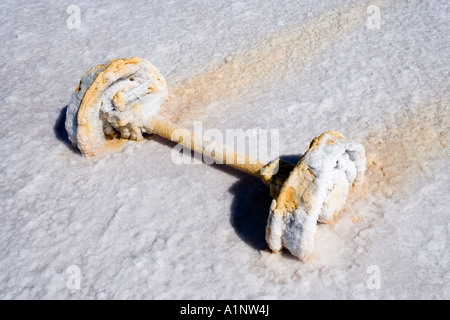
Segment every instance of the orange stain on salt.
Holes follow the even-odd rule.
[[[443,97],[438,100],[419,107],[414,111],[404,113],[385,120],[384,124],[376,128],[368,134],[365,145],[367,157],[367,189],[372,192],[377,190],[389,197],[398,192],[402,192],[415,185],[425,178],[430,172],[433,160],[449,156],[450,122],[450,97]]]
[[[240,103],[244,103],[251,93],[256,94],[287,75],[297,72],[319,57],[319,55],[355,27],[364,25],[366,13],[364,5],[343,6],[344,7],[329,11],[304,23],[282,29],[248,49],[236,53],[233,57],[222,64],[205,73],[200,74],[188,80],[180,86],[170,89],[169,100],[161,107],[161,113],[176,123],[188,114],[197,114],[204,113],[206,107],[212,103],[220,103],[239,97]]]

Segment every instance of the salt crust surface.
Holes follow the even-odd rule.
[[[279,299],[326,298],[449,298],[449,168],[449,13],[448,1],[417,1],[379,2],[382,21],[380,30],[366,27],[367,3],[348,1],[288,1],[275,6],[270,2],[165,1],[154,7],[141,0],[132,3],[76,1],[81,10],[81,30],[67,29],[67,2],[36,3],[2,0],[0,72],[9,80],[1,82],[0,191],[0,298],[73,298],[105,299],[110,298],[268,298]],[[165,76],[172,93],[194,78],[208,90],[202,76],[218,69],[218,76],[238,77],[230,67],[219,69],[230,61],[242,75],[241,66],[250,65],[255,71],[239,82],[229,98],[218,93],[199,103],[183,111],[177,122],[189,127],[197,119],[207,128],[279,128],[281,154],[293,160],[306,150],[311,139],[326,130],[333,129],[364,144],[367,152],[366,189],[349,196],[345,210],[332,225],[318,224],[313,257],[303,264],[287,253],[270,254],[264,240],[264,230],[271,199],[265,186],[256,179],[216,165],[175,165],[170,161],[171,145],[156,138],[126,145],[124,151],[88,160],[71,148],[63,127],[65,108],[82,75],[94,65],[113,58],[139,56],[149,60]],[[68,266],[77,265],[81,272],[80,290],[68,288]],[[367,285],[372,265],[380,267],[380,289],[370,289]],[[335,12],[349,13],[337,16],[359,18],[362,23],[336,20]],[[283,49],[271,60],[265,45]],[[271,82],[256,71],[267,66]],[[176,118],[177,104],[166,110]],[[258,66],[258,55],[271,62]],[[293,68],[293,73],[276,72]]]

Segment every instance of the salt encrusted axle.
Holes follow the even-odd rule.
[[[107,150],[109,141],[114,137],[122,139],[141,140],[144,133],[156,134],[205,155],[205,149],[214,145],[214,149],[221,152],[207,152],[207,156],[245,172],[258,177],[270,188],[270,193],[273,198],[266,229],[266,240],[271,250],[278,252],[284,247],[301,260],[305,260],[312,253],[317,222],[327,222],[343,209],[350,187],[363,183],[366,159],[363,146],[355,141],[346,139],[338,132],[328,131],[313,139],[310,146],[297,165],[278,159],[268,163],[255,159],[202,137],[162,117],[159,113],[160,106],[168,99],[168,92],[165,80],[155,67],[146,60],[136,57],[129,59],[116,59],[90,69],[83,77],[68,106],[65,126],[70,140],[86,156],[95,156]],[[235,161],[243,158],[246,161]]]

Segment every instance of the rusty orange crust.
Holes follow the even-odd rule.
[[[297,185],[290,185],[286,184],[282,187],[279,195],[277,201],[276,210],[283,214],[296,210],[301,204],[302,201],[306,204],[310,203],[311,198],[311,194],[307,190],[311,183],[315,177],[306,164],[301,160],[294,169],[289,176],[288,180],[293,181],[298,181]],[[303,177],[300,179],[290,179],[294,175]]]
[[[106,64],[103,64],[95,66],[90,69],[84,74],[82,78],[86,77],[89,73],[93,72],[106,68],[107,66]],[[77,92],[81,90],[81,81],[80,81],[78,86],[75,90],[75,92]]]
[[[136,57],[135,57],[130,59],[117,59],[112,61],[107,68],[99,73],[94,81],[87,90],[79,107],[77,118],[78,122],[77,135],[78,146],[79,148],[85,156],[95,156],[102,152],[107,142],[103,141],[103,146],[93,146],[93,128],[90,119],[94,116],[92,113],[92,107],[99,98],[106,88],[111,79],[106,78],[114,75],[116,79],[125,74],[129,71],[128,65],[134,65],[140,62],[142,60]]]
[[[129,140],[128,139],[118,138],[114,138],[110,139],[107,139],[106,142],[105,147],[104,149],[112,151],[121,149]]]
[[[299,181],[294,185],[289,185],[285,184],[282,188],[278,197],[277,200],[276,210],[281,213],[284,214],[288,212],[292,212],[299,208],[302,203],[308,208],[313,199],[312,190],[308,190],[315,177],[306,163],[304,163],[302,158],[288,177],[291,178],[293,174],[302,178],[296,179],[287,179],[290,181]],[[344,137],[341,133],[334,131],[328,131],[323,133],[319,136],[313,139],[307,152],[310,152],[318,148],[325,135],[330,135],[337,139],[343,139]],[[336,140],[329,140],[325,143],[332,144],[336,144]]]
[[[125,110],[125,106],[126,102],[125,99],[123,92],[119,91],[114,96],[112,100],[114,107],[121,112]]]
[[[308,151],[316,149],[321,141],[325,135],[330,135],[335,138],[337,139],[341,139],[345,138],[342,134],[336,131],[328,131],[321,134],[321,135],[313,139],[311,143]],[[334,140],[328,140],[327,143],[328,144],[332,145],[338,143]]]

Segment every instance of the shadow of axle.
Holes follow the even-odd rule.
[[[229,192],[234,195],[230,210],[231,209],[230,222],[236,233],[241,239],[255,249],[260,250],[267,250],[269,249],[265,239],[265,233],[272,197],[270,196],[268,187],[263,184],[261,180],[250,175],[242,174],[237,182],[230,187]],[[302,155],[285,155],[279,157],[284,160],[296,164],[300,159]]]
[[[239,237],[245,242],[253,248],[257,250],[265,250],[269,249],[265,239],[265,232],[270,206],[272,199],[269,193],[269,189],[264,185],[260,179],[244,173],[226,165],[216,164],[210,165],[216,169],[231,175],[239,179],[229,188],[229,192],[234,195],[230,210],[230,223]],[[67,105],[60,112],[54,126],[54,133],[56,138],[61,141],[73,152],[80,152],[72,146],[65,129],[65,124]],[[176,143],[154,135],[146,137],[167,147],[175,147]],[[300,160],[301,155],[284,155],[279,158],[295,164]],[[194,152],[190,155],[194,158]]]

